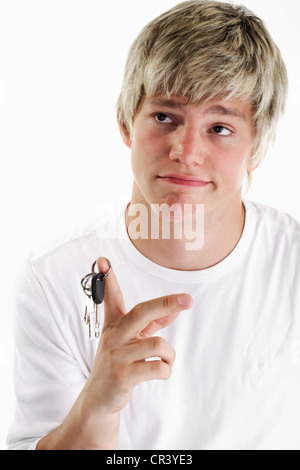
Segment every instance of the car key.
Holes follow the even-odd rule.
[[[89,328],[89,337],[92,342],[96,336],[98,339],[100,335],[100,304],[104,301],[105,287],[105,279],[109,274],[111,267],[110,261],[106,258],[107,262],[109,266],[107,273],[95,273],[96,261],[92,264],[92,273],[87,274],[81,281],[81,285],[86,296],[86,304],[85,311],[84,320],[86,324]]]
[[[100,335],[100,304],[104,301],[105,287],[105,275],[101,273],[93,275],[91,283],[92,298],[94,305],[93,311],[95,316],[94,322],[94,334],[97,339]]]

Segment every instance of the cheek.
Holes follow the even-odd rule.
[[[153,163],[154,159],[153,155],[154,155],[153,145],[151,145],[151,140],[143,136],[141,137],[137,136],[132,142],[131,157],[131,165],[133,173],[136,179],[140,179],[145,177],[149,172],[149,168]]]
[[[219,153],[217,161],[215,159],[214,164],[218,169],[219,174],[222,175],[222,179],[231,184],[234,185],[237,183],[239,184],[243,179],[249,163],[250,151],[248,146],[241,145],[234,148],[221,153]]]
[[[134,129],[132,137],[132,150],[136,153],[141,153],[142,155],[146,152],[150,145],[151,137],[148,130],[146,126],[142,126],[138,121],[134,127]]]
[[[150,131],[146,129],[141,130],[134,135],[132,141],[132,158],[139,166],[143,165],[150,166],[154,164],[159,160],[167,155],[169,151],[169,146],[165,139],[161,139],[154,133]]]

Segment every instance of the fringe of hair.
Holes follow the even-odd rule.
[[[288,86],[287,71],[279,50],[262,21],[247,8],[226,3],[207,0],[192,0],[181,3],[152,21],[142,30],[130,48],[125,68],[122,89],[117,104],[117,116],[119,122],[127,133],[131,134],[135,115],[143,96],[148,95],[163,94],[168,96],[179,95],[187,97],[189,103],[203,103],[213,98],[226,99],[248,99],[252,104],[253,113],[254,137],[252,153],[252,167],[255,168],[263,158],[270,144],[274,141],[279,119],[284,111]],[[248,173],[249,185],[251,179]]]

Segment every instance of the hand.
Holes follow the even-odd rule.
[[[86,384],[86,398],[94,414],[98,410],[103,414],[115,414],[125,407],[129,400],[133,389],[139,382],[155,379],[166,379],[170,377],[175,356],[175,351],[167,341],[160,337],[153,337],[156,331],[167,326],[175,320],[182,310],[186,310],[192,306],[192,298],[187,294],[175,294],[158,298],[138,304],[127,313],[124,306],[123,296],[112,267],[110,273],[106,279],[104,305],[105,313],[104,326],[90,376]],[[100,272],[107,272],[108,266],[106,258],[98,258],[97,263]],[[145,361],[151,357],[158,357],[162,360]]]
[[[77,400],[62,424],[39,441],[37,449],[53,450],[98,449],[117,449],[120,421],[120,410],[125,407],[129,400],[134,386],[143,381],[155,379],[167,379],[170,375],[175,356],[175,352],[169,343],[161,338],[151,336],[158,330],[168,325],[177,318],[181,310],[189,309],[192,305],[192,298],[187,294],[177,294],[158,298],[136,305],[130,312],[126,312],[121,291],[112,268],[110,274],[106,279],[104,304],[105,310],[105,321],[91,373]],[[108,270],[106,258],[98,258],[99,271],[104,272]],[[151,357],[160,357],[161,360],[144,361]],[[179,299],[184,299],[184,303],[180,304]]]

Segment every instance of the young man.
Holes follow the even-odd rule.
[[[262,22],[245,8],[207,0],[184,2],[151,22],[140,34],[130,50],[118,107],[118,118],[123,141],[131,148],[134,179],[131,201],[124,212],[83,231],[44,255],[29,260],[17,291],[16,331],[16,389],[18,404],[8,440],[10,448],[28,449],[300,449],[300,366],[299,362],[300,336],[300,226],[290,216],[242,198],[243,182],[261,162],[275,133],[277,122],[284,108],[287,85],[286,71],[281,55]],[[100,272],[106,273],[109,268],[107,257],[113,265],[105,282],[105,320],[100,338],[90,342],[83,318],[83,295],[80,282],[96,258]],[[118,223],[123,236],[109,236]],[[193,246],[191,234],[195,234],[196,242]]]

